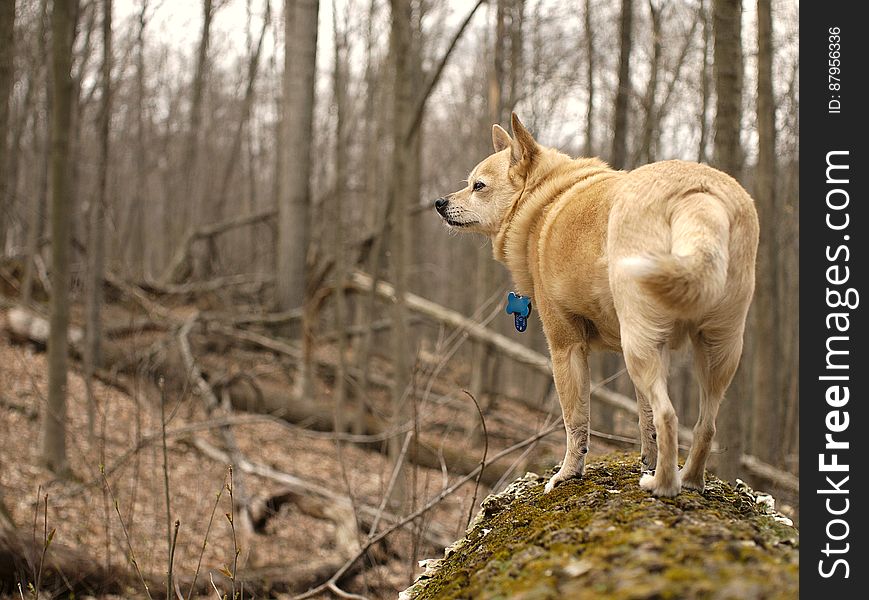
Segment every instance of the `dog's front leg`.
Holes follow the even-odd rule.
[[[582,476],[588,451],[590,392],[590,379],[586,348],[581,343],[561,348],[553,348],[551,352],[555,385],[561,406],[567,435],[565,456],[560,469],[547,483],[545,491],[549,492],[560,482],[570,478]]]

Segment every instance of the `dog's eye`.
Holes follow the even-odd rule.
[[[482,190],[485,186],[483,182],[478,180],[474,183],[473,187],[473,191],[478,191]]]

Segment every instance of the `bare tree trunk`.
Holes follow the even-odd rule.
[[[201,138],[202,118],[202,108],[208,65],[208,50],[210,43],[210,30],[213,18],[214,8],[212,0],[202,0],[203,18],[202,31],[197,51],[196,68],[191,87],[191,100],[187,133],[182,160],[183,196],[175,200],[182,203],[180,220],[174,228],[172,237],[176,239],[183,231],[191,226],[200,206],[200,199],[196,193],[194,185],[199,174],[199,142]]]
[[[235,131],[229,153],[223,171],[223,176],[212,213],[212,220],[219,221],[224,218],[225,203],[229,192],[229,188],[237,168],[241,168],[240,156],[242,148],[243,133],[249,122],[254,101],[256,80],[258,75],[261,52],[266,31],[270,21],[271,10],[270,2],[266,2],[266,11],[258,40],[248,62],[247,82],[242,103],[241,115]]]
[[[645,115],[639,152],[635,164],[642,164],[654,160],[655,153],[654,148],[655,136],[658,125],[658,107],[656,98],[657,94],[663,41],[661,8],[657,7],[654,0],[649,0],[649,8],[652,26],[652,52],[649,78],[643,102]]]
[[[413,17],[410,0],[391,0],[391,55],[394,66],[393,133],[391,193],[393,226],[391,242],[393,279],[395,283],[396,299],[393,310],[393,363],[394,375],[392,393],[393,424],[398,424],[406,421],[410,413],[407,392],[411,382],[411,361],[408,337],[407,308],[404,300],[408,278],[409,248],[408,239],[410,228],[408,210],[408,199],[413,197],[416,190],[412,189],[413,180],[410,173],[410,155],[412,144],[406,134],[410,129],[414,101],[411,62]],[[400,460],[402,440],[397,436],[390,440],[390,458],[394,461]],[[399,506],[405,502],[405,486],[400,483],[395,489],[393,500]],[[403,482],[403,477],[399,475],[398,482]]]
[[[776,199],[776,156],[775,105],[772,77],[773,51],[772,13],[770,0],[757,0],[758,21],[757,92],[758,160],[755,175],[754,195],[760,223],[760,239],[757,270],[757,283],[753,308],[753,335],[764,343],[756,344],[754,354],[754,413],[751,452],[762,459],[776,463],[779,458],[776,451],[781,435],[780,425],[782,416],[779,378],[780,342],[779,312],[777,304],[779,276],[778,266],[781,247],[779,232],[782,225]]]
[[[701,0],[700,6],[699,10],[701,14],[703,29],[703,55],[701,67],[701,104],[699,117],[700,121],[700,137],[698,145],[698,162],[705,162],[707,158],[706,152],[706,148],[708,141],[708,108],[710,100],[710,93],[709,60],[711,33],[710,18],[706,0]]]
[[[47,201],[50,146],[50,129],[48,125],[52,108],[52,99],[51,80],[50,76],[45,78],[45,100],[42,109],[37,108],[32,127],[32,138],[34,146],[39,145],[36,189],[29,200],[30,218],[26,243],[26,260],[23,274],[20,300],[22,305],[29,306],[32,300],[33,281],[37,257],[40,251],[39,241],[44,229],[44,223]],[[41,0],[39,12],[39,31],[37,43],[40,59],[39,68],[34,75],[34,82],[42,80],[41,75],[48,70],[47,32],[48,12],[48,0]],[[40,136],[40,122],[45,123],[45,128]]]
[[[50,306],[50,337],[48,343],[48,392],[47,403],[42,414],[41,441],[41,458],[47,467],[57,474],[67,470],[65,434],[69,306],[69,252],[71,241],[71,219],[74,196],[71,186],[70,134],[73,97],[73,83],[71,75],[72,50],[75,33],[78,8],[78,0],[55,0],[52,11],[52,69],[53,91],[51,172],[52,188],[52,211],[51,220],[52,242],[52,267],[51,276],[52,292]]]
[[[40,123],[48,123],[48,118],[41,119],[34,115],[32,130],[32,136],[33,142],[37,147],[38,158],[36,190],[28,197],[29,215],[29,221],[26,242],[26,255],[20,295],[20,303],[24,306],[30,306],[32,302],[33,284],[37,258],[40,251],[40,239],[44,230],[44,225],[47,199],[48,165],[48,156],[50,152],[50,146],[49,135],[47,131],[40,132]],[[50,112],[50,106],[45,106],[44,110],[46,114]],[[51,101],[46,97],[46,105]]]
[[[739,175],[741,159],[740,137],[743,70],[741,44],[741,0],[713,0],[714,69],[717,101],[714,132],[714,161],[717,166],[735,177]],[[750,388],[750,343],[748,356],[744,355],[729,394],[722,407],[719,431],[720,443],[728,449],[719,458],[716,472],[722,478],[732,481],[739,475],[741,457],[744,452],[744,415],[747,411],[748,395]]]
[[[320,0],[287,0],[285,7],[286,32],[284,85],[283,144],[284,158],[281,171],[282,191],[279,206],[279,228],[277,256],[277,303],[280,310],[302,307],[305,300],[306,264],[309,234],[309,222],[311,157],[311,139],[313,120],[318,12]]]
[[[278,231],[276,253],[276,302],[279,310],[287,310],[304,306],[306,297],[307,257],[309,242],[310,181],[312,166],[312,141],[319,0],[285,0],[285,46],[283,92],[282,152],[283,158],[279,177],[281,189],[278,207]],[[308,330],[310,319],[306,316],[302,322],[302,334],[306,358],[300,366],[296,382],[295,394],[300,397],[309,395],[311,385],[309,380],[310,370],[311,342]]]
[[[740,143],[741,121],[741,105],[743,85],[743,61],[741,43],[741,22],[742,4],[741,0],[713,0],[714,72],[717,100],[716,112],[714,122],[714,161],[717,166],[738,179],[741,173],[742,152]]]
[[[594,75],[595,69],[595,56],[594,37],[592,19],[591,0],[586,0],[584,14],[584,31],[586,38],[586,57],[587,75],[586,80],[587,94],[585,145],[584,154],[589,157],[594,156],[594,146],[595,123],[594,113],[595,91]]]
[[[780,348],[783,354],[779,369],[782,373],[781,388],[781,400],[784,404],[784,442],[780,443],[783,463],[790,471],[799,473],[798,455],[799,451],[799,378],[793,375],[800,372],[799,345],[799,221],[799,163],[796,154],[796,142],[799,138],[799,93],[798,88],[799,64],[795,61],[787,90],[783,97],[788,101],[785,130],[793,131],[794,136],[790,149],[784,141],[777,147],[776,154],[781,157],[780,168],[775,180],[784,181],[777,196],[779,215],[783,218],[784,224],[781,237],[783,262],[779,265],[778,310],[780,314]]]
[[[108,174],[111,104],[112,32],[112,0],[103,0],[103,15],[102,32],[103,36],[102,97],[98,126],[99,134],[98,185],[97,197],[91,201],[89,210],[88,272],[86,303],[86,336],[84,354],[84,366],[88,411],[88,432],[92,441],[95,437],[96,405],[93,390],[93,376],[95,369],[100,367],[101,317],[105,245],[105,233],[104,215],[108,190]]]
[[[7,0],[0,3],[0,257],[5,253],[7,224],[6,219],[14,190],[7,190],[8,172],[7,137],[9,130],[10,98],[14,81],[15,27],[16,0]]]
[[[628,115],[630,97],[632,88],[630,78],[630,59],[632,43],[633,0],[622,0],[622,5],[620,23],[620,51],[618,77],[618,87],[615,102],[615,107],[612,150],[610,160],[613,167],[617,169],[626,168],[627,154]]]
[[[510,4],[510,72],[509,87],[507,91],[507,98],[502,102],[505,112],[502,123],[506,124],[510,112],[514,107],[519,95],[519,88],[522,83],[524,75],[524,24],[525,0],[513,0]]]
[[[334,63],[333,78],[333,98],[336,114],[335,143],[335,187],[333,203],[333,213],[336,291],[335,296],[335,327],[338,335],[336,347],[337,353],[336,371],[334,391],[335,430],[343,430],[343,421],[345,413],[347,364],[346,353],[348,344],[347,331],[348,320],[345,287],[347,276],[347,260],[344,221],[344,212],[348,183],[347,179],[348,147],[349,141],[346,134],[348,69],[347,56],[349,51],[346,28],[343,32],[339,30],[337,16],[337,3],[333,0]]]
[[[133,192],[133,202],[130,209],[128,232],[129,254],[128,270],[131,276],[138,280],[142,279],[148,270],[145,264],[145,191],[147,179],[147,153],[145,137],[146,124],[145,50],[145,30],[147,23],[148,0],[143,0],[139,14],[137,31],[135,80],[136,100],[135,144],[134,149],[136,158],[135,179],[135,188]],[[164,239],[157,243],[162,247],[169,245],[169,239]]]

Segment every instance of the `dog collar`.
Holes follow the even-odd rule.
[[[514,321],[515,327],[518,332],[524,332],[527,327],[527,319],[530,315],[532,309],[531,298],[517,294],[513,292],[509,292],[507,298],[506,314],[514,314]]]

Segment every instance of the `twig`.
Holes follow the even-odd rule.
[[[165,401],[166,399],[164,386],[160,384],[160,407],[162,447],[163,463],[162,467],[163,473],[164,492],[166,515],[166,527],[168,559],[167,580],[167,598],[173,588],[172,582],[174,549],[170,497],[170,486],[168,466],[168,455],[166,431]],[[178,521],[176,521],[175,530],[175,536],[177,539],[178,525]]]
[[[217,595],[217,599],[220,600],[224,600],[224,595],[220,593],[214,581],[213,576],[213,572],[209,572],[210,580],[212,587]]]
[[[484,470],[485,470],[486,462],[489,446],[488,434],[483,413],[476,398],[468,390],[462,390],[473,402],[477,410],[480,420],[483,432],[484,440],[484,449],[482,457],[480,461],[480,467],[475,482],[474,490],[468,513],[466,528],[470,525],[472,519],[478,493],[480,481]]]
[[[407,144],[418,129],[422,120],[425,110],[425,106],[427,101],[438,82],[451,55],[459,40],[479,8],[487,0],[479,0],[471,10],[456,32],[427,85],[423,93],[419,98],[415,107],[414,118],[405,134],[404,142]]]
[[[336,584],[359,559],[367,553],[369,549],[395,531],[429,511],[445,499],[455,493],[462,486],[476,477],[482,467],[479,466],[470,473],[460,478],[450,486],[443,490],[422,507],[398,521],[390,527],[367,541],[365,545],[350,559],[326,582],[302,594],[294,596],[290,600],[304,600],[315,596],[326,590],[331,590],[331,586]],[[503,450],[496,454],[488,464],[492,464],[501,458],[538,440],[556,431],[564,425],[560,421],[536,434]]]
[[[100,470],[104,483],[110,495],[120,522],[128,548],[129,554],[129,559],[134,568],[139,579],[145,590],[147,596],[149,600],[153,600],[148,586],[142,574],[135,556],[128,530],[120,512],[118,500],[115,496],[107,478],[105,472],[103,465],[100,465]]]
[[[338,587],[336,583],[329,583],[328,588],[331,591],[337,596],[341,598],[352,600],[369,600],[366,596],[360,595],[355,594],[347,592]]]
[[[175,589],[173,582],[173,572],[175,551],[177,547],[177,539],[181,521],[177,520],[174,523],[174,532],[170,541],[168,567],[167,582],[169,586],[167,589],[167,598],[169,598],[171,594],[171,590]]]
[[[210,515],[207,527],[198,559],[197,566],[192,581],[190,589],[187,596],[187,600],[191,600],[201,568],[202,561],[207,544],[214,517],[224,490],[225,480],[220,489],[216,495],[216,500]]]
[[[230,500],[230,512],[225,515],[230,525],[232,535],[233,549],[233,562],[230,578],[232,589],[232,594],[231,599],[236,600],[236,580],[238,564],[238,559],[240,551],[238,545],[234,517],[235,512],[233,476],[233,467],[229,464],[229,482],[227,486]]]
[[[369,538],[375,534],[381,518],[391,495],[410,445],[410,442],[415,434],[411,431],[407,432],[398,458],[395,462],[386,490],[372,522],[369,532]]]
[[[36,544],[36,532],[39,513],[39,509],[40,499],[42,495],[42,487],[40,483],[37,490],[37,502],[34,511],[32,529],[32,542],[35,547]],[[34,570],[32,574],[34,582],[38,578],[35,565],[31,565]]]
[[[52,529],[50,533],[48,531],[48,493],[44,497],[44,522],[43,545],[42,552],[40,558],[35,589],[35,600],[38,600],[45,560],[48,550],[57,529]]]

